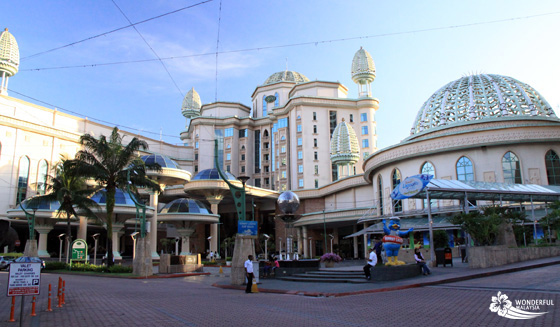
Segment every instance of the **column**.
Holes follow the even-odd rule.
[[[355,236],[353,238],[353,247],[354,259],[358,259],[358,252],[359,254],[358,247],[358,238],[359,237]],[[356,233],[358,228],[357,229],[357,225],[354,225],[353,228],[353,233]]]
[[[311,258],[310,253],[309,255],[309,250],[308,246],[309,244],[307,227],[305,226],[301,226],[303,242],[302,240],[303,246],[303,257],[306,258]]]
[[[53,226],[43,225],[36,225],[35,228],[35,232],[36,230],[39,234],[38,245],[38,256],[41,257],[45,258],[49,258],[50,256],[47,250],[47,242],[48,234],[52,229],[53,231]]]
[[[87,224],[88,220],[87,217],[79,217],[79,225],[77,237],[78,239],[82,239],[86,241],[87,235]]]
[[[158,223],[157,216],[159,197],[159,192],[150,193],[150,207],[154,207],[154,213],[150,221],[150,227],[148,231],[150,233],[146,236],[150,239],[151,252],[152,260],[159,260],[160,258],[157,252],[157,235]]]
[[[217,252],[218,248],[218,224],[211,224],[210,229],[210,236],[212,237],[210,241],[210,246],[209,250],[212,251]],[[206,198],[209,203],[210,203],[211,207],[211,211],[212,213],[217,215],[219,214],[218,210],[218,206],[219,204],[223,199],[223,195],[213,195],[211,196],[207,196]]]
[[[122,256],[120,254],[120,238],[124,233],[124,224],[120,223],[113,223],[112,229],[113,229],[112,235],[113,255],[114,260],[122,260]]]
[[[363,248],[364,258],[367,258],[369,251],[368,252],[367,239],[367,234],[363,234]],[[368,227],[367,224],[368,223],[363,223],[363,227],[362,228],[364,229]]]
[[[299,259],[303,258],[303,243],[305,243],[303,240],[302,236],[302,232],[301,228],[299,228],[296,230],[298,246],[296,252],[298,253],[298,257]],[[301,254],[301,258],[300,256]]]
[[[180,255],[186,255],[191,254],[190,247],[190,235],[191,237],[195,230],[194,226],[193,228],[178,228],[177,231],[178,233],[181,237],[181,250]]]

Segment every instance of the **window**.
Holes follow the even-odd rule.
[[[369,146],[369,139],[363,139],[362,142],[362,148],[368,148]]]
[[[194,159],[197,160],[198,160],[198,153],[195,153],[195,155]]]
[[[314,167],[314,174],[317,175],[318,175],[319,171],[319,167],[320,166],[316,165]]]
[[[278,128],[284,128],[288,127],[288,118],[280,118],[282,119],[278,119]]]
[[[361,112],[360,117],[361,122],[366,122],[368,121],[368,117],[367,113],[362,113]]]
[[[245,166],[241,166],[241,172],[244,173],[245,173]]]
[[[284,169],[281,173],[281,178],[286,178],[286,172]]]
[[[318,188],[319,186],[319,181],[320,180],[316,179],[314,181],[315,188]]]
[[[365,159],[369,156],[369,152],[363,152],[363,158]]]
[[[226,128],[224,131],[224,137],[232,137],[233,135],[234,129],[232,128]]]
[[[329,111],[330,132],[329,136],[332,137],[332,135],[337,124],[337,112],[335,111]]]
[[[269,172],[269,166],[264,166],[264,172],[267,173]]]
[[[266,117],[267,115],[267,103],[265,99],[266,97],[266,95],[263,95],[263,117]]]
[[[313,112],[313,120],[316,121],[317,119],[317,113],[315,112]]]
[[[378,175],[378,202],[380,211],[379,211],[381,216],[382,215],[384,214],[383,197],[383,187],[381,175]]]
[[[303,188],[304,186],[304,181],[303,179],[299,179],[298,182],[298,184],[299,188]]]
[[[286,139],[285,135],[282,135],[281,137],[281,141],[285,141]]]
[[[226,160],[229,161],[231,160],[231,153],[227,153],[226,156]]]
[[[269,161],[269,154],[264,154],[264,159],[265,161]]]
[[[355,121],[354,120],[353,114],[350,114],[349,119],[349,120],[351,123]]]
[[[18,178],[18,182],[16,198],[16,204],[18,204],[26,198],[27,192],[29,172],[30,161],[27,156],[22,156],[19,163]]]
[[[195,143],[195,148],[198,149],[199,147],[199,143],[197,140]]]
[[[245,154],[241,154],[241,161],[245,161]]]
[[[314,146],[314,147],[318,147],[318,139],[316,138],[314,138],[314,144],[313,142]]]
[[[302,126],[303,125],[299,124],[297,126],[297,132],[300,133],[302,132]]]
[[[361,134],[363,135],[367,135],[369,134],[368,127],[369,126],[362,126],[361,129]]]
[[[281,153],[286,153],[286,146],[284,145],[282,146],[281,147]]]
[[[231,166],[229,165],[226,166],[226,171],[229,172],[231,172]]]
[[[226,149],[231,149],[231,144],[228,143],[226,147]]]
[[[507,152],[502,159],[502,166],[504,177],[504,183],[511,183],[522,184],[521,172],[520,168],[520,164],[519,160],[515,154],[511,152]]]
[[[275,99],[274,106],[277,107],[279,106],[279,97],[278,93],[275,93]]]
[[[267,142],[263,143],[264,150],[265,149],[269,149],[269,144],[270,143]]]
[[[239,133],[239,138],[242,138],[247,137],[248,133],[248,130],[246,129],[240,129],[238,135]]]
[[[298,173],[303,173],[303,165],[298,165]]]
[[[303,151],[298,151],[298,159],[301,160],[303,159]]]
[[[47,179],[48,173],[48,165],[47,161],[43,159],[39,162],[37,180],[37,192],[40,196],[45,194]]]
[[[401,181],[401,174],[399,170],[400,169],[395,169],[392,174],[392,189],[393,189],[399,185]],[[397,200],[399,201],[395,201],[394,207],[394,211],[397,212],[402,212],[403,208],[402,207],[402,200]]]
[[[314,160],[318,160],[318,153],[316,150],[314,153]]]
[[[456,165],[457,179],[457,180],[462,181],[473,181],[474,179],[473,165],[471,161],[471,160],[464,156],[458,160],[458,161]]]
[[[303,144],[302,139],[300,136],[298,139],[297,137],[297,144],[298,146],[302,146],[302,142]]]
[[[316,134],[317,134],[317,125],[313,125],[313,133]]]
[[[545,162],[548,184],[551,185],[560,185],[560,159],[558,155],[555,151],[551,150],[546,153],[545,158]]]
[[[261,182],[260,178],[256,178],[254,181],[255,185],[253,186],[257,187],[261,187]]]
[[[421,172],[423,174],[433,175],[435,178],[435,170],[433,166],[430,162],[426,162],[422,165]]]
[[[286,158],[282,158],[281,161],[282,166],[286,166],[286,161],[287,163]]]
[[[198,165],[195,165],[194,167],[194,171],[197,172],[198,172]]]

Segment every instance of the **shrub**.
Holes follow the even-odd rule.
[[[320,261],[323,262],[327,261],[330,262],[341,262],[342,260],[342,259],[339,255],[332,253],[325,253],[325,254],[321,256]]]
[[[434,247],[437,248],[444,248],[449,247],[449,236],[447,232],[443,230],[435,230],[433,233]]]
[[[111,273],[131,273],[133,272],[133,268],[130,266],[115,265],[110,267],[109,266],[108,272]]]
[[[68,269],[68,265],[64,262],[52,261],[46,261],[44,270],[63,270]]]

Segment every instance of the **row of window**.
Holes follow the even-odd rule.
[[[30,169],[30,159],[26,156],[22,156],[19,161],[18,177],[18,181],[16,197],[16,203],[19,204],[21,200],[26,199],[27,193]],[[47,179],[49,166],[46,160],[44,159],[39,161],[37,171],[37,193],[41,195],[45,193]]]

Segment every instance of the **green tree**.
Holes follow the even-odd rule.
[[[548,213],[540,222],[546,229],[550,228],[550,229],[552,236],[556,234],[560,231],[560,201],[556,201],[548,205],[549,210],[550,209]]]
[[[113,250],[112,237],[113,213],[115,205],[115,195],[117,188],[125,191],[128,184],[127,171],[131,170],[130,179],[132,189],[136,191],[138,187],[144,187],[157,192],[161,191],[159,184],[147,176],[146,171],[151,170],[160,171],[161,167],[157,164],[146,166],[137,153],[141,150],[147,150],[149,146],[146,142],[135,137],[127,144],[123,146],[123,138],[116,126],[108,139],[102,134],[98,139],[89,134],[81,135],[80,142],[84,148],[76,154],[75,164],[73,168],[79,175],[94,179],[99,187],[105,189],[106,195],[106,213],[108,266],[113,265]]]
[[[89,198],[97,189],[87,188],[85,179],[72,170],[73,162],[63,157],[60,162],[53,168],[55,175],[47,177],[46,194],[34,197],[29,200],[29,207],[38,208],[42,203],[56,201],[60,204],[58,209],[57,216],[65,215],[67,221],[66,242],[66,250],[70,245],[69,243],[72,239],[72,235],[70,222],[71,218],[81,215],[91,218],[98,218],[92,209],[98,209],[98,204]]]

